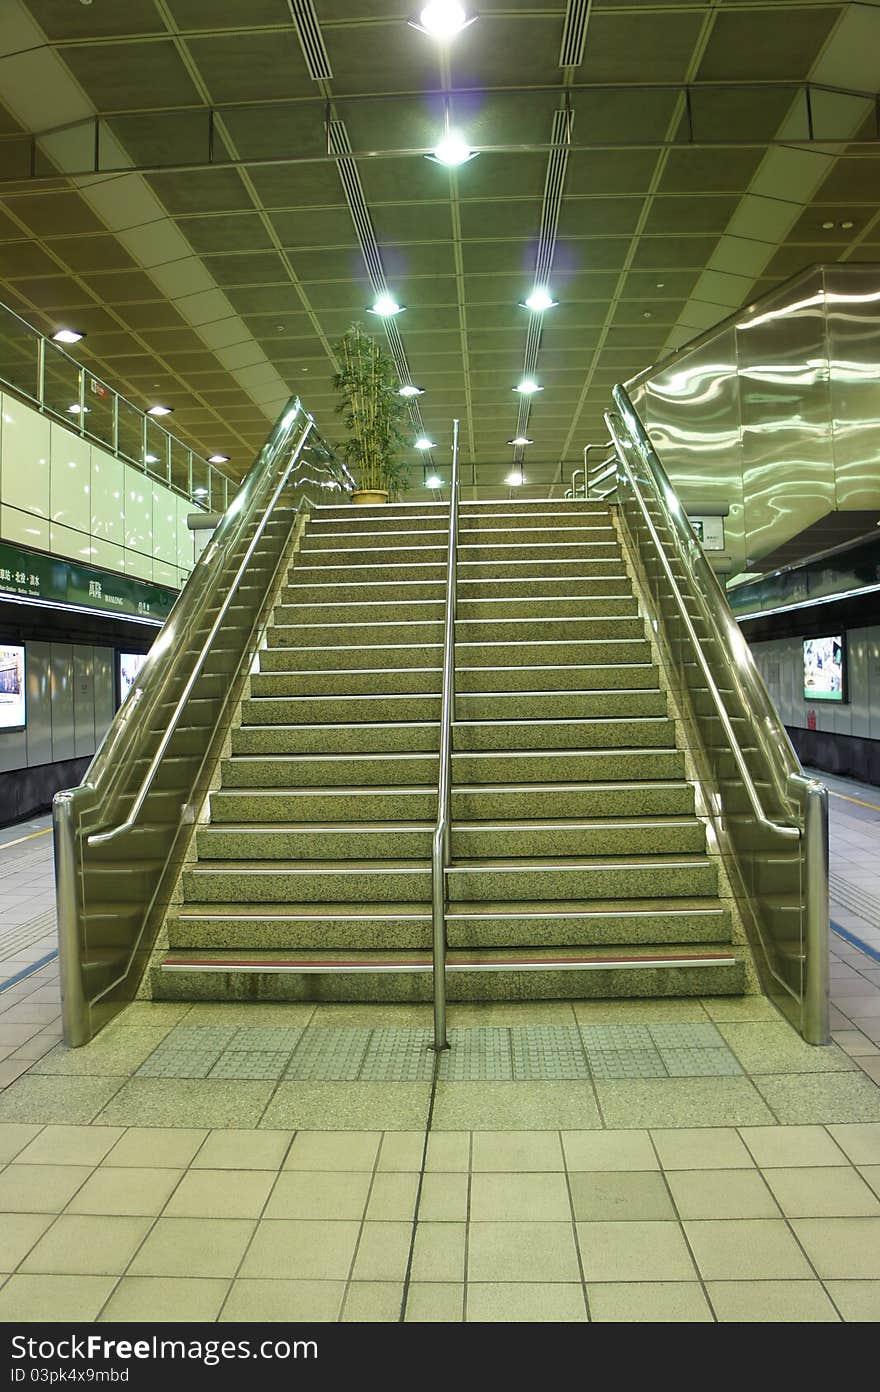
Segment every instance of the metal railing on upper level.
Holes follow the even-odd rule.
[[[66,428],[101,446],[208,511],[224,512],[238,485],[221,470],[180,441],[160,424],[160,419],[141,410],[9,308],[0,303],[0,388],[5,388],[63,423]]]
[[[443,658],[437,819],[432,842],[432,916],[434,1016],[434,1048],[439,1051],[448,1047],[446,1031],[446,947],[447,873],[450,857],[452,746],[455,703],[455,641],[458,515],[459,507],[459,419],[453,423],[452,468],[450,488],[450,513],[447,564],[447,582]]]
[[[828,873],[827,792],[822,784],[805,776],[717,579],[624,387],[613,390],[616,412],[605,415],[616,454],[616,490],[613,496],[649,609],[698,774],[704,815],[713,827],[765,989],[811,1044],[828,1040]]]
[[[312,498],[352,487],[351,477],[318,437],[311,418],[297,399],[292,399],[282,415],[193,570],[133,687],[78,788],[57,794],[54,805],[55,851],[64,1034],[68,1045],[83,1044],[133,997],[154,944],[232,715],[255,658],[270,612],[279,573],[296,542]]]

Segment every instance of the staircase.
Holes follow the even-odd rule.
[[[460,516],[448,966],[450,1001],[733,994],[744,990],[743,948],[731,946],[730,924],[671,718],[607,507],[590,502],[463,503]],[[379,508],[321,507],[312,514],[299,555],[288,574],[221,778],[196,841],[197,859],[183,873],[183,900],[167,920],[169,946],[151,970],[156,999],[414,1001],[431,999],[431,839],[435,823],[448,506],[399,504]]]

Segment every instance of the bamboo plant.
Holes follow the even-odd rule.
[[[393,499],[406,487],[410,467],[400,455],[407,437],[404,425],[406,407],[398,392],[396,368],[393,361],[376,340],[355,322],[335,346],[340,368],[334,377],[334,387],[339,394],[337,409],[348,431],[348,437],[337,447],[357,480],[359,490],[387,492]]]

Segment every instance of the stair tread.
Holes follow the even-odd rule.
[[[602,868],[667,868],[675,866],[703,866],[714,862],[706,854],[673,852],[668,854],[658,854],[582,857],[534,857],[483,859],[458,859],[449,866],[449,873],[481,871],[506,871],[587,869]],[[378,874],[421,874],[426,863],[423,859],[378,861],[371,859],[360,860],[352,858],[341,861],[328,859],[314,860],[219,860],[206,863],[199,862],[186,868],[192,873],[220,873],[233,871],[237,873],[293,871],[300,870],[310,873],[362,873],[372,871]]]
[[[522,901],[455,901],[447,911],[447,918],[492,917],[599,916],[608,914],[623,915],[639,913],[681,916],[698,913],[726,914],[725,907],[718,899],[696,897],[677,899],[639,899]],[[205,902],[191,901],[173,908],[173,916],[180,918],[218,917],[315,919],[348,917],[352,919],[415,916],[431,919],[430,905],[422,902],[386,904],[380,903],[341,903],[330,905],[260,902],[252,905],[241,901],[223,902]]]

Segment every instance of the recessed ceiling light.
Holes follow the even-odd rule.
[[[435,162],[450,167],[458,167],[476,157],[477,152],[472,149],[461,134],[455,131],[447,131],[435,147],[432,153],[425,157]]]
[[[530,395],[545,389],[530,378],[524,378],[513,390],[524,395]]]
[[[642,317],[649,318],[653,317],[652,316],[652,312],[650,311],[644,311]]]
[[[443,481],[437,474],[431,474],[425,481],[425,487],[434,490],[442,489]]]
[[[63,343],[72,344],[82,340],[86,335],[82,332],[66,328],[61,328],[52,335],[53,341]]]
[[[404,307],[399,304],[388,294],[380,295],[368,311],[382,317],[393,317],[403,311]]]
[[[424,393],[424,389],[411,384],[405,384],[399,388],[398,394],[402,397],[407,398],[411,398],[420,395]]]
[[[854,222],[851,220],[845,220],[839,224],[841,228],[845,230],[851,230],[854,226]]]
[[[505,481],[509,486],[514,487],[520,486],[524,484],[525,480],[523,470],[512,470],[507,476]]]
[[[420,436],[414,443],[415,448],[421,451],[426,451],[435,447],[435,443],[428,436]]]
[[[148,408],[147,414],[158,417],[165,416],[172,413],[173,409],[165,405],[160,404],[156,404]]]
[[[532,444],[534,441],[522,435],[518,435],[518,436],[508,441],[507,443],[512,446],[521,447]]]
[[[147,453],[144,457],[145,463],[151,464],[159,462],[159,457],[151,453]]]
[[[85,405],[81,407],[79,403],[72,403],[67,409],[70,414],[77,415],[81,413],[88,413],[91,409]]]
[[[824,221],[821,225],[823,230],[832,230],[835,225],[833,221]]]
[[[656,288],[664,288],[665,286],[665,282],[656,282]]]
[[[433,0],[422,8],[416,21],[410,21],[411,25],[442,41],[452,38],[475,21],[476,16],[468,17],[463,6],[456,0]]]
[[[209,456],[208,462],[212,464],[220,464],[229,462],[229,457],[221,453],[216,453]]]
[[[198,487],[193,490],[193,497],[203,497],[207,496],[208,490],[203,487]]]
[[[552,296],[546,287],[535,287],[524,301],[520,302],[522,306],[539,313],[559,304]]]

